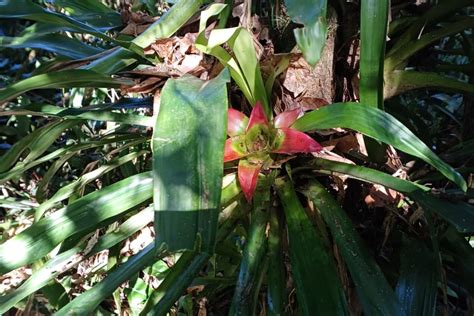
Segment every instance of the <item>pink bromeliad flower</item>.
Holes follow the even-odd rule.
[[[309,136],[304,133],[289,127],[296,121],[300,113],[299,110],[286,111],[276,116],[272,124],[269,123],[260,102],[257,102],[251,113],[250,118],[238,111],[231,108],[228,111],[228,124],[227,133],[229,137],[225,143],[224,162],[240,159],[238,167],[238,179],[242,190],[247,200],[251,201],[257,185],[258,176],[261,168],[269,165],[273,162],[269,153],[286,154],[317,152],[321,150],[322,146]]]

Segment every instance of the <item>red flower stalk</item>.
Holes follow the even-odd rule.
[[[259,173],[264,164],[273,161],[270,157],[270,153],[283,154],[292,154],[300,152],[305,153],[321,151],[322,146],[309,136],[304,133],[290,127],[297,119],[301,112],[298,110],[286,111],[276,116],[272,124],[269,124],[264,112],[261,103],[257,102],[251,113],[250,118],[247,118],[243,113],[233,109],[228,109],[228,126],[227,133],[230,138],[225,142],[224,162],[240,159],[238,167],[238,177],[241,188],[247,200],[251,201],[256,187]]]

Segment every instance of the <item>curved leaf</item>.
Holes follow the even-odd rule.
[[[59,88],[82,87],[98,87],[117,88],[126,84],[130,85],[134,83],[128,80],[120,80],[112,78],[106,75],[87,70],[75,69],[73,70],[67,70],[45,74],[38,75],[22,80],[11,85],[0,91],[0,103],[11,99],[31,90],[38,89]]]
[[[45,34],[43,35],[31,35],[19,37],[0,37],[0,47],[15,48],[30,48],[41,49],[55,53],[61,56],[64,56],[73,59],[79,59],[88,57],[99,53],[103,51],[103,49],[88,45],[74,38],[72,38],[59,34]]]
[[[434,211],[439,215],[449,222],[461,232],[474,232],[474,206],[464,202],[451,202],[437,198],[428,192],[429,188],[409,181],[400,179],[379,171],[365,167],[321,159],[315,159],[311,164],[315,169],[341,173],[349,176],[352,178],[371,183],[376,183],[395,190],[402,193],[406,194],[424,208]]]
[[[312,180],[307,188],[303,192],[314,204],[321,214],[324,220],[327,224],[334,239],[348,268],[356,287],[357,293],[366,315],[406,315],[398,301],[394,292],[387,281],[380,268],[370,254],[368,249],[362,242],[351,221],[334,199],[319,182]]]
[[[281,200],[288,228],[289,251],[293,276],[296,286],[296,294],[302,315],[349,315],[343,290],[336,271],[336,265],[331,253],[326,248],[320,232],[316,231],[300,202],[290,181],[281,179],[276,179],[277,192]]]
[[[109,296],[123,283],[130,279],[134,275],[153,263],[157,260],[155,256],[156,254],[154,247],[154,244],[151,244],[130,259],[126,262],[115,269],[102,281],[73,300],[68,304],[58,311],[55,315],[88,315],[97,308],[100,303]]]
[[[450,166],[444,162],[434,153],[415,135],[401,123],[388,113],[366,105],[355,103],[336,103],[308,113],[296,121],[292,127],[302,131],[306,131],[320,129],[327,129],[339,127],[352,129],[357,131],[370,137],[388,144],[404,152],[421,159],[435,168],[465,191],[467,190],[467,186],[466,182],[461,175]]]

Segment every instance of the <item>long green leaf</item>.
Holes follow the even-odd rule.
[[[421,159],[435,168],[465,191],[467,190],[467,186],[466,182],[461,175],[450,166],[444,162],[435,154],[417,137],[407,128],[401,123],[388,113],[366,105],[354,103],[336,103],[308,113],[296,121],[293,127],[299,130],[304,131],[319,129],[327,129],[339,127],[352,129],[357,131],[370,137],[390,145],[402,151]]]
[[[63,273],[71,267],[70,263],[73,257],[76,263],[101,251],[107,249],[124,240],[152,221],[154,212],[152,207],[148,207],[128,219],[115,230],[100,237],[89,253],[83,255],[84,246],[75,247],[65,252],[59,254],[50,260],[30,277],[18,288],[4,296],[0,297],[0,313],[4,313],[11,308],[21,300],[42,288],[52,281],[59,275]]]
[[[377,107],[383,110],[383,66],[385,51],[385,45],[387,34],[388,8],[389,10],[388,0],[361,0],[361,34],[360,79],[359,90],[361,103]]]
[[[466,29],[474,27],[474,17],[464,17],[456,20],[455,22],[445,25],[438,30],[430,32],[418,38],[414,39],[407,45],[398,49],[387,57],[385,61],[385,66],[388,72],[390,72],[396,69],[403,69],[404,66],[409,58],[417,52],[429,45],[447,36],[461,32]]]
[[[318,62],[320,58],[325,45],[328,27],[326,22],[327,0],[285,0],[288,14],[294,22],[305,25],[304,27],[295,29],[294,33],[296,41],[304,56],[306,61],[313,66]]]
[[[427,88],[433,88],[450,92],[451,91],[457,91],[467,93],[474,93],[474,85],[436,73],[428,72],[422,72],[410,70],[395,70],[390,73],[386,79],[389,78],[389,84],[385,85],[384,90],[384,97],[389,98],[414,89]]]
[[[407,312],[407,316],[415,316],[419,315],[434,316],[436,313],[436,302],[438,274],[437,263],[440,259],[419,240],[405,238],[401,254],[401,262],[400,275],[396,289],[396,293],[400,302]]]
[[[124,109],[132,109],[142,107],[146,107],[146,102],[137,101],[135,106],[134,102],[120,104],[119,102],[112,104],[101,106],[95,106],[80,108],[67,108],[45,104],[32,104],[25,106],[12,108],[11,110],[0,112],[0,116],[21,115],[51,116],[72,119],[118,122],[118,123],[143,126],[152,127],[154,122],[152,117],[135,114],[113,112],[113,110],[120,110],[122,105]]]
[[[35,211],[35,220],[37,221],[43,216],[44,212],[51,208],[57,203],[67,198],[76,193],[85,186],[89,183],[118,167],[144,154],[148,153],[148,151],[140,151],[138,152],[133,152],[121,157],[112,160],[108,163],[99,167],[95,170],[85,174],[74,181],[62,187],[49,199],[41,204]]]
[[[268,255],[269,259],[268,274],[267,304],[268,306],[268,315],[273,315],[275,316],[284,314],[287,303],[287,299],[288,295],[286,289],[286,282],[283,251],[282,252],[283,240],[282,216],[280,216],[279,212],[276,208],[272,208],[270,216],[270,229],[268,239]]]
[[[74,38],[72,38],[59,34],[43,34],[45,35],[33,36],[29,35],[20,37],[0,37],[0,47],[15,48],[30,48],[41,49],[55,53],[61,56],[64,56],[73,59],[79,59],[88,57],[102,52],[103,50],[86,44]]]
[[[130,279],[134,275],[150,265],[154,263],[156,253],[154,248],[154,244],[151,244],[120,266],[114,270],[102,281],[73,300],[54,315],[58,316],[65,315],[88,315],[92,313],[102,301],[112,294],[119,286]]]
[[[265,264],[267,245],[266,231],[270,210],[270,192],[268,187],[265,191],[261,190],[254,198],[253,204],[251,224],[249,230],[245,247],[242,255],[242,259],[231,305],[229,315],[255,315],[259,292]]]
[[[196,242],[206,251],[213,252],[220,201],[223,171],[223,154],[226,135],[227,93],[226,84],[229,80],[228,72],[224,70],[219,76],[208,82],[203,81],[191,76],[185,76],[175,80],[168,80],[161,92],[160,108],[153,136],[154,203],[156,212],[155,227],[157,234],[157,247],[165,243],[170,251],[186,249],[194,249]]]
[[[31,161],[17,163],[12,169],[6,172],[0,174],[0,183],[4,183],[4,182],[13,178],[16,176],[20,175],[27,170],[46,162],[48,162],[59,157],[63,155],[67,155],[73,152],[78,152],[82,150],[94,148],[108,144],[116,142],[129,141],[133,141],[142,137],[138,135],[128,134],[125,135],[111,135],[99,140],[94,140],[86,141],[82,143],[75,145],[64,147],[56,150],[38,159]]]
[[[143,52],[134,42],[126,42],[117,40],[100,31],[92,25],[87,24],[70,16],[48,10],[29,0],[7,0],[0,4],[0,18],[14,18],[27,19],[50,24],[68,27],[78,32],[91,34],[99,38],[116,44],[125,47],[125,49],[130,49],[135,53],[143,56]],[[95,19],[100,18],[96,13]]]
[[[342,287],[336,271],[336,265],[332,255],[326,247],[319,232],[317,232],[299,201],[295,191],[291,182],[283,179],[276,179],[277,191],[280,198],[285,215],[288,228],[289,250],[293,276],[296,287],[296,295],[298,300],[298,304],[302,315],[349,315]]]
[[[0,245],[0,273],[5,273],[39,259],[48,254],[51,250],[68,237],[83,231],[87,231],[96,227],[100,227],[101,222],[123,213],[151,198],[151,192],[152,182],[149,173],[142,173],[123,180],[87,195],[64,208],[41,220],[7,241]]]
[[[405,313],[399,303],[392,289],[388,283],[379,267],[361,240],[349,218],[333,198],[319,182],[312,180],[304,192],[311,200],[319,211],[329,228],[334,240],[337,245],[348,268],[356,287],[357,293],[366,315],[404,315]]]
[[[344,174],[359,180],[371,183],[377,183],[402,193],[406,194],[424,208],[434,211],[439,215],[449,222],[461,232],[474,232],[474,206],[464,202],[451,202],[437,198],[428,192],[429,188],[415,183],[397,178],[385,173],[369,168],[338,162],[321,159],[315,159],[311,164],[316,170],[324,170]]]
[[[34,160],[45,152],[61,134],[67,129],[81,123],[80,121],[73,122],[71,121],[62,121],[58,120],[39,128],[22,139],[13,145],[8,152],[1,156],[0,165],[0,173],[4,172],[10,169],[25,152],[28,151],[28,153],[22,162],[27,163]],[[5,179],[5,175],[1,174],[0,179]]]
[[[153,293],[141,313],[141,315],[166,315],[171,307],[179,298],[183,293],[183,292],[191,283],[207,262],[210,257],[207,253],[184,252],[157,289]]]
[[[4,89],[0,90],[0,103],[7,101],[31,90],[37,89],[60,88],[83,87],[95,87],[118,88],[122,85],[130,85],[134,83],[129,80],[120,80],[112,78],[106,75],[87,70],[75,69],[73,70],[63,70],[63,71],[37,75],[20,81],[13,84]]]
[[[16,304],[29,295],[39,290],[45,286],[61,273],[65,272],[61,269],[67,266],[68,262],[71,262],[73,257],[83,250],[83,247],[76,247],[56,256],[50,260],[23,283],[19,288],[8,294],[0,297],[0,313],[4,314]]]

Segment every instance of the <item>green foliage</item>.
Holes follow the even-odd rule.
[[[317,71],[327,34],[327,1],[248,1],[236,8],[233,1],[179,0],[169,7],[160,1],[141,1],[118,12],[118,2],[84,0],[20,1],[0,1],[0,141],[0,280],[14,281],[20,275],[18,282],[8,288],[0,282],[0,314],[37,311],[42,314],[115,314],[192,315],[200,313],[242,315],[328,314],[407,315],[452,314],[466,307],[474,294],[474,252],[469,239],[474,235],[473,174],[472,93],[472,0],[389,7],[389,1],[338,1],[333,3],[343,40],[334,40],[338,62],[320,67],[335,70],[334,80],[348,85],[357,81],[346,73],[360,73],[360,85],[345,87],[356,95],[337,92],[334,100],[319,101],[308,91],[292,94],[287,85],[294,70]],[[251,126],[265,126],[269,135],[283,133],[286,149],[304,140],[317,144],[312,154],[268,150],[275,144],[258,133],[241,134],[246,163],[224,159],[227,149],[228,107],[249,114],[252,107],[260,110]],[[348,47],[360,32],[360,69],[350,59]],[[273,116],[282,112],[294,120],[286,126],[273,126]],[[259,183],[252,198],[246,194],[249,180]],[[349,23],[360,12],[360,28]],[[298,47],[287,47],[283,55],[278,49],[296,43]],[[297,60],[302,54],[311,67]]]

